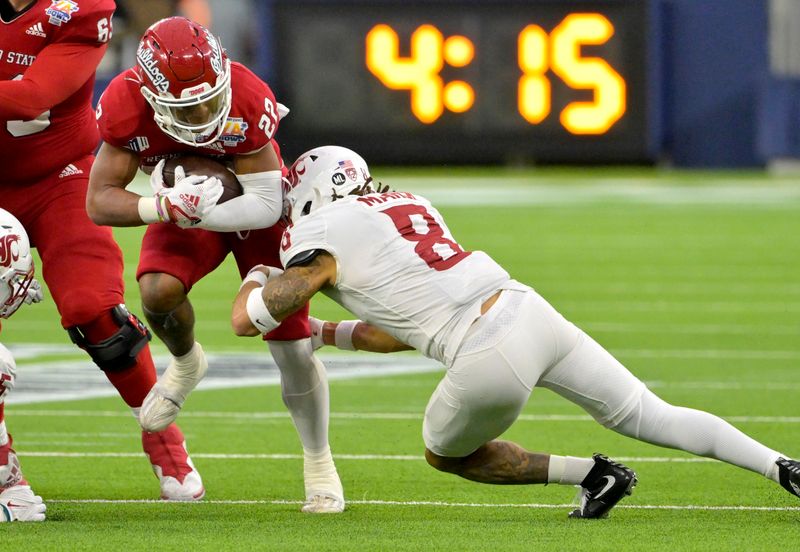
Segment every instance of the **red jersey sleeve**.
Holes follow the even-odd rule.
[[[231,111],[221,138],[223,142],[236,139],[235,132],[244,135],[239,138],[240,143],[229,153],[242,154],[252,153],[259,150],[266,146],[275,136],[279,122],[277,103],[274,94],[268,85],[243,65],[236,63],[231,63],[232,79],[231,85],[233,98]]]
[[[141,82],[134,69],[129,69],[115,77],[109,84],[98,101],[96,115],[98,126],[102,140],[116,147],[127,147],[131,135],[135,130],[144,110],[144,102],[139,91]]]
[[[111,36],[111,20],[115,7],[113,0],[92,0],[78,3],[74,2],[54,3],[46,13],[62,23],[55,28],[52,41],[40,51],[35,60],[19,80],[0,82],[0,120],[29,120],[65,101],[91,79],[106,49],[107,43]]]

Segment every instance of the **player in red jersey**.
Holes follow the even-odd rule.
[[[285,171],[274,136],[283,110],[268,86],[240,63],[231,63],[216,37],[202,26],[179,16],[156,22],[143,36],[137,52],[137,65],[112,80],[98,103],[97,118],[103,141],[91,173],[87,209],[95,223],[116,226],[149,225],[144,236],[137,273],[145,314],[152,328],[172,353],[174,359],[146,399],[139,418],[143,428],[156,430],[175,419],[186,397],[204,375],[209,365],[194,335],[194,313],[188,294],[194,284],[217,267],[231,251],[243,277],[254,264],[277,264],[283,226],[278,224],[282,209],[282,177]],[[329,398],[325,368],[312,352],[307,306],[264,337],[281,372],[282,395],[303,444],[306,500],[304,513],[337,513],[344,510],[343,492],[328,444]],[[242,185],[243,195],[216,206],[222,190],[219,179],[177,174],[174,188],[163,188],[162,170],[165,159],[183,154],[198,154],[216,158],[228,164]],[[126,189],[139,168],[149,173],[155,196],[141,196]]]
[[[40,496],[35,495],[22,473],[19,461],[12,447],[12,440],[7,430],[4,417],[4,401],[15,383],[16,365],[10,351],[0,343],[0,522],[13,521],[44,521],[46,508]],[[24,303],[34,303],[42,300],[42,288],[34,278],[34,269],[28,237],[23,227],[15,217],[7,211],[0,209],[0,318],[9,318]]]
[[[86,215],[85,205],[89,174],[99,136],[91,103],[95,69],[104,53],[112,32],[111,19],[116,4],[111,0],[0,0],[0,168],[0,206],[16,214],[41,256],[44,278],[71,339],[88,353],[136,414],[157,378],[148,345],[149,334],[144,326],[124,308],[123,258],[109,228],[96,226]],[[186,452],[183,434],[173,424],[160,433],[142,433],[143,447],[160,481],[162,498],[178,500],[198,499],[204,493],[202,482]]]

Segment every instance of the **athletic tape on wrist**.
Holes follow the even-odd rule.
[[[267,333],[278,327],[280,323],[276,321],[269,311],[262,297],[263,287],[257,287],[249,293],[246,305],[246,309],[251,322],[262,334]]]
[[[340,349],[353,351],[357,350],[353,343],[352,338],[354,330],[360,321],[358,320],[346,320],[338,323],[335,330],[335,346]]]
[[[142,221],[146,224],[150,224],[160,222],[163,220],[160,215],[158,206],[159,198],[155,197],[141,197],[138,202],[138,213]]]
[[[244,285],[250,282],[257,282],[261,288],[262,287],[267,284],[268,278],[262,271],[256,270],[247,274],[247,275],[243,280],[240,286],[240,291],[244,286]]]

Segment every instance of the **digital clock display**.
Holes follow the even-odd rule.
[[[457,162],[517,160],[607,162],[648,160],[647,2],[631,0],[580,2],[564,0],[520,1],[335,2],[292,0],[275,2],[275,24],[277,80],[272,83],[280,100],[293,110],[279,132],[280,142],[299,150],[325,143],[348,145],[376,162]]]

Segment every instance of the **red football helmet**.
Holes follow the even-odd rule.
[[[143,35],[137,50],[137,60],[143,83],[141,92],[154,111],[155,122],[168,135],[179,142],[193,146],[204,146],[213,143],[222,133],[226,119],[231,107],[231,77],[230,62],[218,39],[204,27],[183,17],[171,17],[155,22]]]

